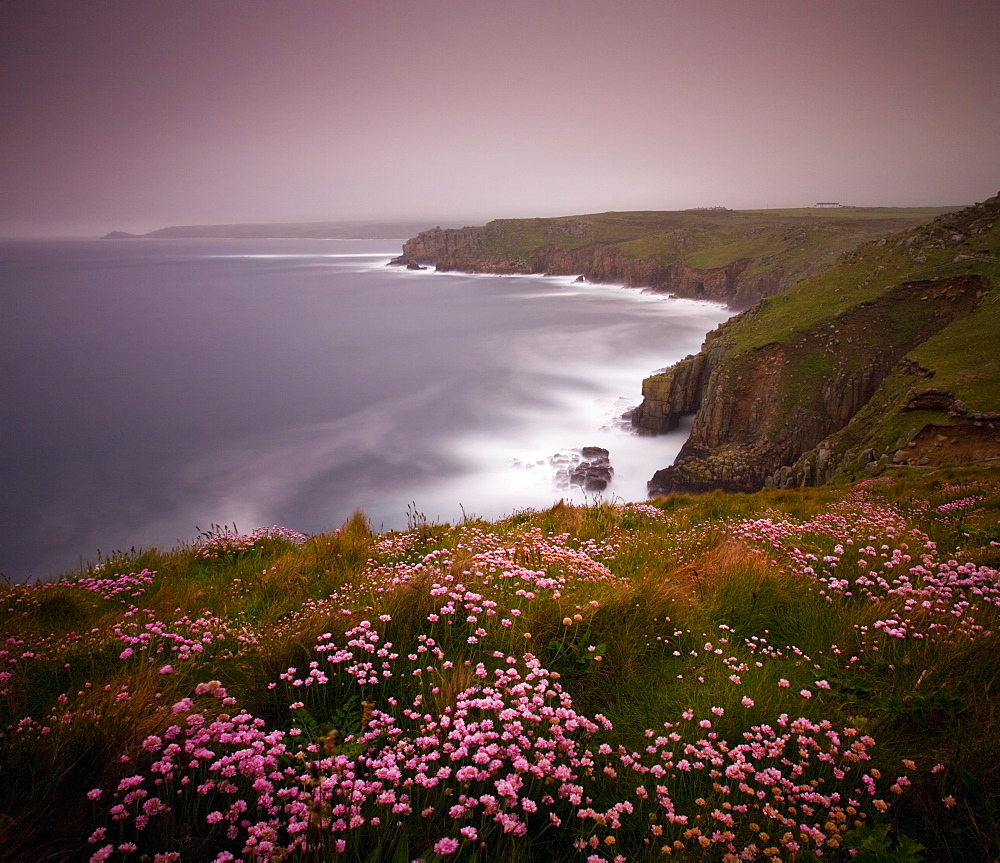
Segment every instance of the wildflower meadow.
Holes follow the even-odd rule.
[[[452,525],[430,523],[413,509],[409,531],[377,534],[360,512],[333,532],[308,537],[277,526],[246,533],[218,526],[177,550],[120,553],[57,581],[0,587],[0,858],[12,861],[586,861],[918,861],[999,859],[1000,719],[995,693],[1000,675],[1000,469],[955,468],[806,489],[674,497],[646,504],[604,500]]]

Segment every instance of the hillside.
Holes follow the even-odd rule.
[[[632,419],[639,428],[655,433],[673,428],[682,415],[695,414],[690,437],[673,465],[656,473],[649,485],[651,493],[716,490],[749,491],[766,486],[794,486],[877,474],[901,464],[927,466],[1000,458],[1000,196],[966,209],[937,217],[933,222],[862,245],[834,265],[736,317],[709,335],[700,353],[643,382],[644,401]]]
[[[120,231],[113,231],[106,235],[102,239],[330,239],[396,239],[409,236],[425,228],[428,223],[414,222],[394,222],[374,223],[354,221],[336,221],[330,222],[222,224],[218,225],[182,225],[165,227],[145,234],[136,234]]]
[[[766,211],[733,211],[719,208],[668,212],[618,212],[545,219],[495,220],[484,226],[425,231],[407,242],[393,264],[404,266],[435,266],[438,270],[506,274],[582,275],[590,281],[652,288],[679,296],[723,302],[738,310],[750,306],[762,297],[780,293],[802,278],[814,274],[863,242],[924,223],[956,208],[842,208],[832,209],[815,208]]]
[[[279,527],[247,533],[217,527],[173,551],[133,551],[51,583],[0,587],[0,855],[6,863],[58,861],[462,861],[528,863],[655,861],[987,861],[1000,855],[997,687],[1000,683],[1000,468],[952,469],[808,489],[672,497],[655,505],[599,503],[520,512],[495,523],[430,524],[415,513],[409,530],[376,536],[360,513],[336,530],[308,538]]]

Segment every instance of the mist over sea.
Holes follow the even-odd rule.
[[[493,519],[520,509],[595,497],[557,487],[549,456],[592,444],[608,448],[616,474],[603,499],[642,500],[651,474],[672,461],[687,432],[641,438],[622,428],[617,417],[640,401],[641,378],[698,349],[706,332],[729,315],[722,307],[607,286],[574,284],[572,278],[467,276],[386,268],[402,241],[274,240],[98,240],[0,242],[0,573],[14,580],[52,576],[118,550],[189,542],[212,523],[236,525],[241,531],[275,523],[307,533],[332,529],[359,507],[379,530],[406,527],[408,503],[431,521],[458,521],[464,513]]]

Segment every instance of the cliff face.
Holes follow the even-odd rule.
[[[666,493],[674,490],[701,491],[719,488],[729,491],[752,491],[765,485],[770,477],[849,422],[905,354],[957,319],[968,314],[989,290],[989,283],[980,276],[963,276],[939,281],[905,283],[890,290],[883,297],[845,312],[836,322],[807,329],[787,343],[761,346],[735,360],[725,354],[726,344],[716,345],[674,370],[663,411],[663,428],[668,428],[697,401],[692,433],[673,466],[657,472],[649,484],[650,493]],[[655,412],[657,405],[643,405],[638,424],[645,412]],[[880,337],[891,330],[891,340]]]
[[[655,213],[613,213],[555,219],[497,220],[483,226],[426,230],[406,242],[392,265],[435,266],[438,270],[498,274],[582,275],[588,281],[649,288],[681,297],[721,302],[736,310],[750,307],[763,297],[775,295],[815,272],[859,243],[930,217],[923,211],[892,211],[891,215],[875,217],[867,210],[823,215],[804,210],[774,214],[722,210]]]
[[[402,255],[391,261],[390,265],[404,265],[415,263],[424,266],[436,266],[439,270],[459,269],[458,265],[449,268],[448,263],[464,261],[486,263],[481,253],[487,245],[502,240],[504,233],[496,221],[485,226],[443,229],[438,227],[420,233],[404,243]],[[531,272],[520,262],[507,262],[493,261],[492,266],[499,266],[504,262],[515,268],[511,272]],[[483,272],[493,272],[496,270],[483,270]]]
[[[506,254],[496,248],[504,236],[503,228],[496,222],[485,226],[425,231],[404,244],[403,254],[392,261],[391,265],[410,265],[435,266],[438,271],[496,274],[541,274],[554,276],[581,275],[588,281],[654,289],[680,297],[719,302],[735,308],[744,308],[762,297],[785,290],[791,283],[780,266],[755,277],[745,277],[744,273],[752,261],[747,258],[736,260],[722,267],[700,270],[689,267],[682,262],[664,264],[651,257],[630,257],[618,247],[602,243],[591,243],[567,250],[548,244],[532,251],[525,258]]]
[[[993,287],[1000,272],[1000,196],[937,224],[861,249],[850,262],[797,286],[794,293],[764,303],[725,324],[709,338],[700,353],[643,382],[644,401],[632,417],[638,429],[654,433],[674,428],[681,416],[694,414],[691,435],[672,466],[656,472],[649,484],[650,494],[712,490],[751,491],[764,487],[822,483],[838,475],[871,474],[893,464],[930,464],[962,452],[1000,455],[1000,414],[975,408],[1000,406],[1000,365],[996,323],[1000,318],[1000,292]],[[917,274],[932,269],[938,277],[892,283],[893,272]],[[983,405],[967,405],[955,393],[963,387]],[[955,385],[941,388],[944,371]],[[937,386],[925,383],[937,375],[940,368]],[[916,362],[914,352],[929,359]]]

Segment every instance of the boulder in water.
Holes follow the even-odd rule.
[[[612,480],[614,471],[610,463],[609,450],[599,447],[589,446],[566,453],[558,453],[550,458],[549,462],[556,470],[556,485],[562,487],[577,486],[586,491],[603,491]]]

